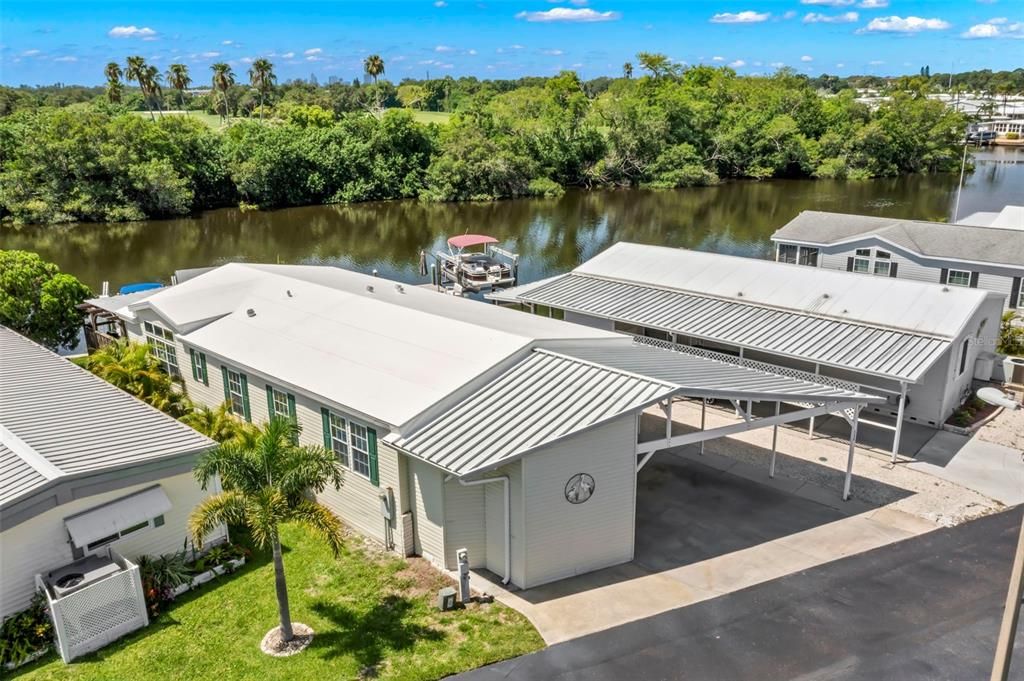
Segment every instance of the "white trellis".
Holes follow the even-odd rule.
[[[43,590],[46,595],[56,635],[58,648],[65,663],[85,654],[99,649],[130,632],[148,625],[148,615],[138,566],[110,549],[108,556],[123,569],[63,597],[55,597],[38,573],[35,578],[37,587]]]

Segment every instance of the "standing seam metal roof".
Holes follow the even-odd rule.
[[[60,477],[109,469],[202,451],[216,445],[212,440],[5,327],[0,326],[0,427],[0,506],[16,500]],[[13,435],[12,442],[3,442],[3,428]]]
[[[812,362],[852,369],[881,376],[916,381],[943,353],[951,342],[948,338],[926,335],[717,298],[686,292],[574,273],[570,273],[557,280],[524,293],[520,298],[524,301],[594,315],[772,353],[782,354]]]

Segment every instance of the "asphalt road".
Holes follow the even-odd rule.
[[[1018,509],[912,539],[708,601],[550,647],[539,652],[456,676],[461,681],[623,680],[824,681],[917,681],[970,681],[988,679],[1021,516]],[[1013,679],[1024,680],[1024,647],[1018,643]]]

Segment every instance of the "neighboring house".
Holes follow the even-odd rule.
[[[538,313],[606,329],[719,352],[852,382],[866,391],[889,395],[889,403],[871,409],[896,419],[895,423],[873,422],[875,426],[895,430],[893,448],[896,452],[903,419],[938,428],[961,402],[975,372],[975,361],[980,350],[993,350],[999,329],[1001,297],[981,290],[927,285],[888,277],[846,274],[813,267],[821,254],[805,249],[796,256],[811,267],[664,247],[619,242],[568,273],[487,296],[496,302],[517,303]]]
[[[26,608],[36,588],[35,578],[87,556],[105,556],[109,548],[129,559],[181,550],[187,538],[187,516],[207,494],[194,481],[192,470],[196,457],[216,444],[211,440],[20,335],[0,325],[0,618]],[[222,529],[211,538],[216,541],[226,535]]]
[[[1008,206],[999,214],[975,214],[966,219],[992,227],[963,224],[951,224],[812,211],[804,211],[773,234],[777,261],[823,268],[942,284],[949,287],[978,288],[1000,294],[1004,310],[1024,309],[1024,291],[1021,284],[1024,273],[1024,211],[1018,206]]]
[[[668,441],[638,443],[639,413],[648,406],[686,396],[775,402],[789,396],[831,412],[856,411],[880,398],[794,375],[781,376],[696,356],[639,345],[619,334],[512,311],[332,267],[228,264],[157,292],[145,299],[96,298],[89,303],[119,317],[131,338],[150,341],[162,363],[181,375],[188,394],[195,402],[212,406],[227,402],[237,417],[257,424],[273,416],[294,419],[301,427],[300,441],[333,449],[346,471],[342,489],[322,492],[318,498],[355,529],[402,555],[420,554],[441,568],[455,569],[457,550],[468,548],[471,566],[484,568],[524,588],[632,559],[637,470],[653,450],[670,446]],[[756,419],[739,427],[760,427]]]

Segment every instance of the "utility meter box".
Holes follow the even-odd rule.
[[[456,609],[456,590],[452,587],[445,587],[440,589],[438,595],[438,608],[442,611],[450,611]]]

